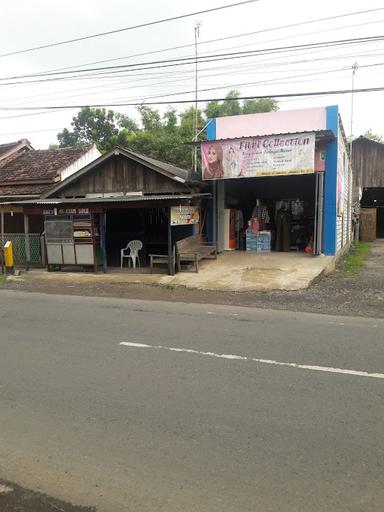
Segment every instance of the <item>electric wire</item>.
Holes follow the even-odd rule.
[[[223,37],[199,42],[199,46],[232,39],[244,37],[290,28],[294,28],[300,26],[343,18],[362,14],[366,14],[379,11],[383,11],[384,7],[378,8],[352,12],[339,15],[332,16],[314,19],[301,22],[297,22],[292,24],[282,25],[275,27],[270,27],[265,29],[233,35]],[[181,49],[194,47],[194,44],[186,44],[182,45],[176,46],[158,50],[154,50],[121,57],[114,58],[95,61],[62,68],[57,68],[41,72],[41,74],[58,71],[62,71],[96,64],[100,64],[110,62],[161,53]]]
[[[82,41],[133,30],[179,20],[195,16],[240,6],[261,1],[262,0],[246,0],[239,2],[225,5],[217,7],[194,12],[162,19],[113,30],[80,37],[33,47],[21,50],[0,54],[0,58],[5,57],[22,54],[38,50],[60,46]]]
[[[305,49],[319,49],[349,45],[362,44],[372,42],[382,42],[384,39],[384,35],[378,35],[374,36],[364,37],[310,43],[303,44],[243,51],[241,52],[231,52],[220,54],[201,56],[197,57],[199,62],[205,63],[250,57],[257,55],[269,55],[277,53],[285,53]],[[97,71],[102,71],[103,74],[110,73],[114,74],[134,68],[135,71],[149,69],[154,69],[171,67],[183,65],[190,65],[195,63],[195,57],[184,57],[186,58],[168,59],[169,60],[147,62],[139,64],[129,64],[125,65],[108,67],[87,69],[86,72],[93,72],[82,75],[82,77],[93,76],[98,76]],[[35,80],[29,81],[7,82],[2,82],[5,80],[13,80],[21,78],[25,76],[1,78],[0,86],[9,85],[35,83],[41,83],[66,79],[62,75],[71,72],[61,72],[54,75],[61,75],[53,78]]]

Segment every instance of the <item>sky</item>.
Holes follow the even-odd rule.
[[[198,55],[208,60],[198,64],[198,97],[202,99],[223,98],[230,89],[237,89],[242,96],[288,94],[351,89],[354,63],[358,65],[354,75],[354,89],[384,87],[384,9],[383,0],[348,0],[312,2],[305,0],[262,0],[185,18],[62,45],[10,55],[4,55],[44,45],[160,20],[239,2],[239,0],[196,0],[192,3],[172,0],[144,0],[140,2],[127,0],[68,0],[62,3],[55,0],[18,0],[18,2],[4,2],[1,9],[2,28],[0,32],[0,144],[27,138],[36,149],[44,149],[57,142],[57,133],[70,126],[79,108],[61,110],[56,107],[101,104],[107,107],[115,103],[147,103],[153,101],[167,101],[181,111],[194,103],[195,65],[192,60],[187,64],[170,66],[165,61],[152,70],[149,62],[192,57],[194,53],[195,24],[199,21]],[[384,91],[375,92],[355,93],[352,101],[351,94],[285,98],[278,100],[281,111],[338,104],[346,133],[356,137],[369,130],[384,136]],[[383,36],[376,41],[345,42],[327,47],[324,42]],[[135,106],[111,107],[138,120]],[[107,71],[103,69],[85,72],[84,70],[117,65],[132,66]],[[248,51],[252,53],[236,57],[224,54]],[[62,73],[31,77],[26,75],[58,72]],[[316,45],[309,48],[286,48],[309,44]],[[173,104],[178,100],[191,100],[190,104]],[[166,105],[153,106],[164,112]],[[36,107],[27,111],[21,107]]]

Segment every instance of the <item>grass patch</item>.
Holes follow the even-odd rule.
[[[346,259],[344,263],[342,268],[344,272],[355,272],[359,271],[362,267],[366,259],[370,253],[372,249],[372,244],[365,242],[357,242],[352,251]]]

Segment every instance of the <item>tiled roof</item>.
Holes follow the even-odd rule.
[[[50,184],[23,185],[0,186],[0,197],[23,196],[27,196],[34,195],[39,196],[43,193],[47,192],[55,184],[54,183]]]
[[[28,151],[3,164],[0,162],[0,183],[20,182],[21,181],[25,182],[37,180],[53,180],[58,174],[60,170],[64,169],[77,160],[89,150],[91,146],[85,146],[81,148],[64,148],[53,150],[40,150]]]
[[[17,155],[11,159],[0,160],[0,197],[14,197],[35,195],[38,196],[45,193],[55,185],[55,177],[63,170],[75,162],[82,156],[90,150],[91,146],[88,145],[81,148],[62,148],[54,150],[33,150],[24,152]],[[17,147],[18,143],[0,145],[0,150],[6,146],[8,152],[11,147]]]
[[[4,155],[5,154],[9,151],[18,146],[19,143],[17,142],[11,142],[13,143],[0,144],[0,156]]]

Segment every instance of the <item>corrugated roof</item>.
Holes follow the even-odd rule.
[[[211,193],[192,193],[190,194],[181,194],[177,195],[173,194],[139,196],[110,197],[90,198],[57,198],[33,199],[20,201],[8,202],[6,204],[17,204],[39,206],[44,206],[66,204],[97,204],[116,203],[114,204],[122,203],[150,201],[172,201],[179,202],[177,201],[203,197],[211,197]]]
[[[382,142],[377,141],[364,136],[361,136],[353,140],[352,144],[354,145],[360,143],[366,143],[376,145],[379,147],[383,148],[384,147],[384,143]]]

